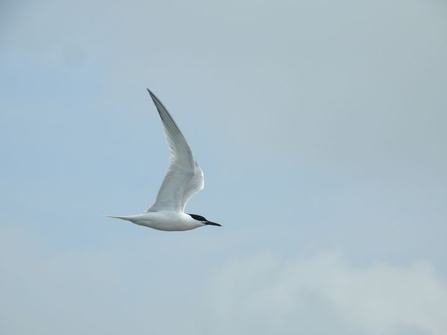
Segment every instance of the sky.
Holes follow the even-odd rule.
[[[447,132],[447,5],[443,0],[239,1],[111,1],[5,0],[0,3],[0,245],[0,334],[244,334],[443,335],[447,333]],[[205,189],[188,202],[187,210],[224,225],[174,233],[157,231],[104,216],[142,213],[153,203],[165,172],[169,154],[159,119],[146,87],[159,97],[179,124],[205,174]]]

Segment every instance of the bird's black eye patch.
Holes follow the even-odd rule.
[[[194,219],[200,221],[206,221],[208,220],[204,217],[196,214],[189,214],[188,212],[188,216],[189,215]]]

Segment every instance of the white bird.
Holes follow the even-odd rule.
[[[208,225],[221,226],[220,224],[208,220],[203,216],[195,214],[189,214],[184,212],[185,205],[192,196],[204,188],[204,179],[203,172],[197,163],[193,156],[190,148],[179,128],[168,111],[158,98],[148,89],[147,89],[157,109],[163,124],[165,135],[170,151],[170,158],[167,172],[157,196],[156,201],[145,213],[141,214],[126,216],[107,216],[110,217],[130,221],[138,225],[146,226],[155,229],[165,231],[185,231]]]

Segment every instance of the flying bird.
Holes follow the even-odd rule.
[[[126,220],[138,225],[144,226],[163,231],[184,231],[193,229],[204,226],[221,226],[220,224],[210,221],[201,215],[185,213],[184,208],[189,199],[204,187],[204,177],[203,172],[193,156],[190,148],[181,131],[168,111],[159,99],[148,89],[147,89],[157,109],[163,125],[166,140],[170,151],[170,155],[168,169],[163,181],[155,202],[145,213],[126,216],[108,216],[108,217]]]

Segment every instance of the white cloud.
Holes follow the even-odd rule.
[[[246,333],[271,334],[275,333],[288,334],[369,334],[373,335],[392,334],[428,334],[439,335],[447,333],[447,321],[445,313],[447,309],[447,284],[439,280],[430,264],[425,262],[416,262],[405,268],[395,267],[388,264],[374,264],[364,267],[356,267],[338,253],[326,252],[310,258],[286,261],[271,255],[262,255],[229,262],[216,276],[214,284],[210,290],[210,304],[214,305],[215,329],[221,329],[218,333],[240,333],[242,328]]]
[[[447,333],[447,283],[439,278],[430,264],[421,260],[403,268],[380,262],[364,266],[355,265],[338,252],[320,252],[313,256],[297,256],[297,250],[287,257],[264,252],[262,246],[255,250],[246,251],[235,245],[233,239],[227,240],[227,244],[210,233],[177,235],[148,232],[144,235],[138,234],[144,231],[135,227],[136,235],[99,241],[97,246],[72,249],[58,246],[28,226],[14,227],[10,225],[0,227],[0,269],[2,273],[0,280],[1,305],[0,330],[6,334],[22,333],[49,334],[95,333],[120,334],[130,331],[134,334],[160,333],[167,334],[274,334],[393,335],[424,334],[443,335]]]

